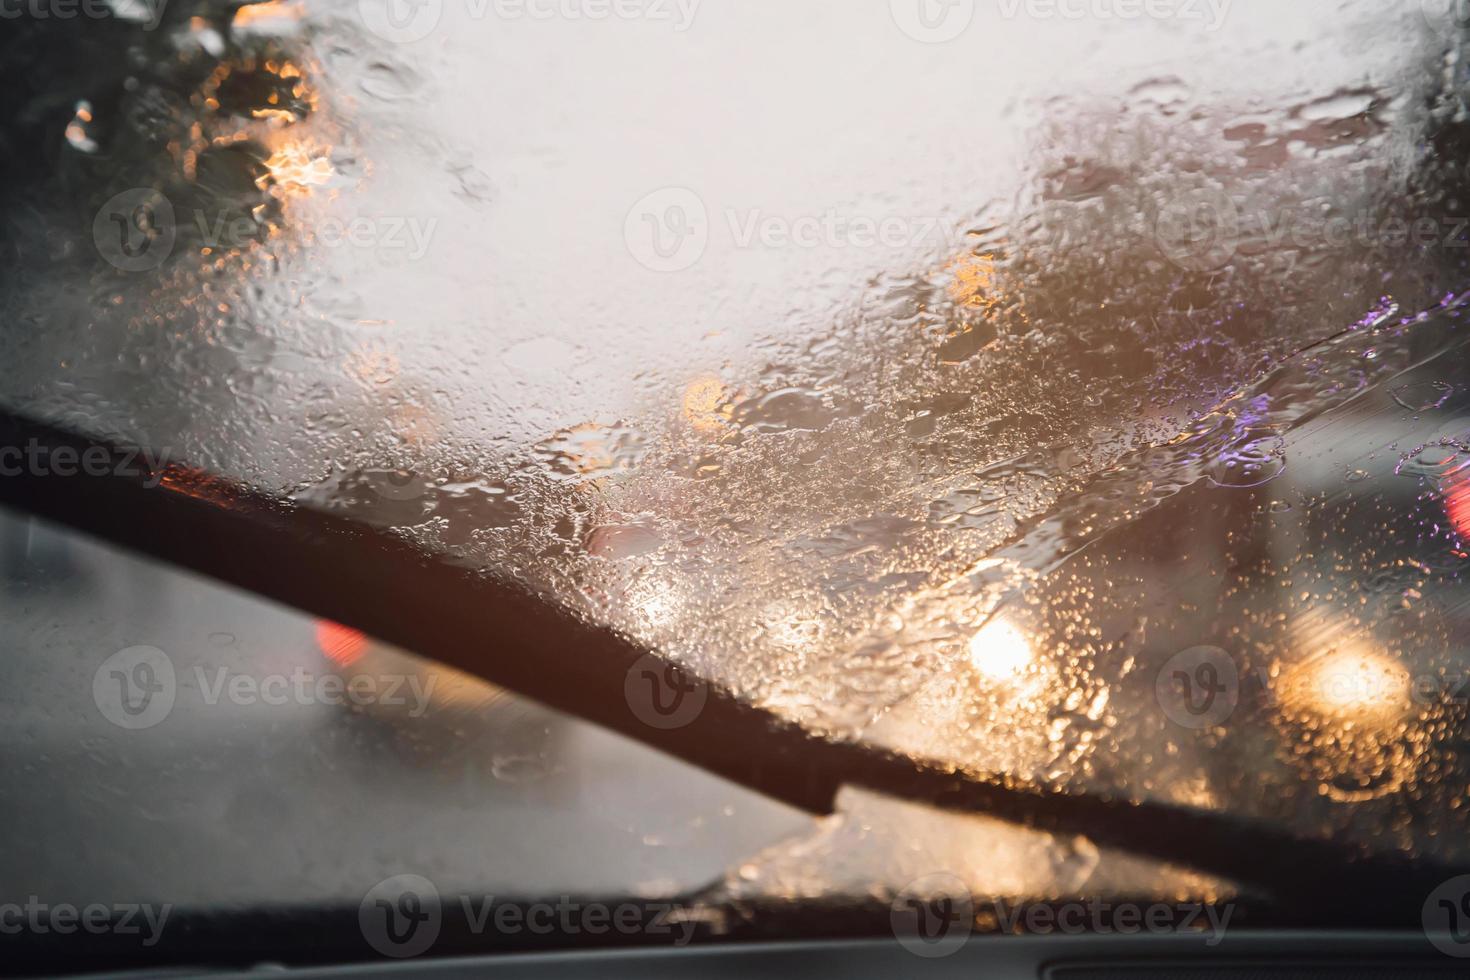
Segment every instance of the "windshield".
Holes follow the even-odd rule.
[[[2,69],[31,102],[10,136],[46,150],[11,163],[4,241],[15,261],[2,294],[0,398],[10,411],[170,459],[299,505],[383,530],[432,559],[527,588],[577,619],[677,664],[695,682],[811,734],[1012,788],[1165,806],[1365,854],[1464,863],[1466,596],[1458,581],[1470,528],[1470,403],[1460,320],[1467,259],[1461,30],[1448,5],[1373,2],[1085,4],[648,3],[596,17],[577,5],[358,2],[235,6],[179,1],[86,33],[27,20]],[[1021,871],[994,879],[965,847],[923,860],[989,891],[1086,889],[1099,854],[1086,837],[1007,843],[990,824],[849,788],[836,819],[731,864],[722,895],[799,900],[901,888],[918,874],[911,859],[844,860],[853,826],[923,827],[926,839],[982,837],[1021,870],[1028,845],[1049,853],[1044,889]],[[1144,862],[1128,885],[1153,894],[1222,895],[1228,880]]]

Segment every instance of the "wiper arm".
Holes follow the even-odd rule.
[[[110,465],[107,476],[43,476],[26,470],[0,479],[0,502],[323,617],[331,618],[646,744],[754,790],[818,815],[833,812],[837,791],[847,784],[951,810],[982,813],[1049,832],[1085,835],[1096,842],[1214,874],[1337,923],[1361,917],[1363,896],[1370,895],[1379,910],[1418,910],[1425,895],[1447,878],[1470,870],[1427,859],[1377,853],[1338,841],[1295,836],[1265,825],[1193,809],[1018,785],[1002,776],[983,780],[881,749],[820,737],[711,686],[705,706],[692,722],[671,732],[654,728],[637,719],[623,695],[627,673],[650,652],[617,632],[594,625],[513,583],[443,561],[363,524],[279,499],[182,465],[170,463],[163,474],[140,474],[134,466]],[[0,445],[46,447],[106,453],[115,465],[124,461],[121,449],[0,409]]]

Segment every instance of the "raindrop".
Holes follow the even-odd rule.
[[[1391,395],[1398,404],[1411,411],[1419,412],[1440,408],[1454,392],[1453,386],[1443,381],[1432,381],[1405,385],[1392,390]]]
[[[1253,438],[1223,452],[1209,468],[1207,474],[1212,483],[1218,487],[1245,488],[1260,486],[1280,476],[1286,467],[1280,437],[1272,436]]]

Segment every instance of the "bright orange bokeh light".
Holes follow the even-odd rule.
[[[317,620],[315,630],[316,642],[322,653],[336,664],[343,667],[349,666],[361,657],[367,646],[367,638],[362,632],[329,620]]]
[[[1470,475],[1464,469],[1448,478],[1444,491],[1444,504],[1448,519],[1462,540],[1470,540]]]

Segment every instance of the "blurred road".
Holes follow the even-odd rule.
[[[752,852],[810,824],[809,819],[618,737],[461,677],[437,674],[426,663],[344,633],[321,634],[315,620],[8,512],[0,517],[0,587],[4,596],[4,654],[0,658],[0,820],[9,831],[0,855],[0,893],[57,902],[153,901],[195,905],[356,902],[382,877],[399,873],[424,874],[446,894],[462,891],[514,896],[617,894],[664,896],[703,885]],[[323,642],[337,656],[358,658],[342,672],[372,675],[374,688],[358,686],[355,705],[331,680],[336,666],[322,653]],[[126,684],[152,684],[159,694],[146,707],[133,690],[133,716],[119,713],[119,675]],[[108,658],[140,646],[155,651]]]

